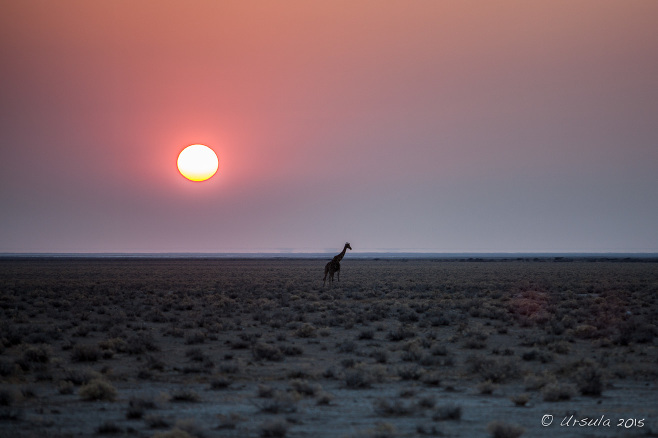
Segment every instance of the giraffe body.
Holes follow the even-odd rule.
[[[337,280],[340,281],[340,262],[344,256],[347,249],[353,250],[352,249],[349,243],[346,243],[341,253],[333,257],[333,259],[325,265],[325,268],[323,281],[323,285],[326,284],[327,276],[328,276],[331,283],[333,284],[334,274],[337,274]]]

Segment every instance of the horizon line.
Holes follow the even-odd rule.
[[[312,258],[329,256],[336,251],[228,251],[226,252],[0,252],[0,258],[22,257],[26,258],[37,257],[50,257],[54,258],[81,257],[118,258],[122,257],[137,258],[172,258],[176,257],[185,258],[264,258],[268,257],[283,258]],[[472,257],[498,258],[505,257],[643,257],[658,257],[658,252],[648,251],[514,251],[457,251],[449,252],[427,251],[392,251],[371,251],[353,252],[349,254],[356,258],[375,257],[393,258],[400,257],[418,258],[431,257],[457,258]]]

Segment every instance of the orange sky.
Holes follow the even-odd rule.
[[[139,1],[24,1],[3,3],[0,21],[2,140],[0,252],[47,252],[312,250],[339,247],[348,239],[361,250],[392,249],[446,251],[658,251],[656,178],[657,149],[658,1],[345,1],[317,2]],[[206,183],[193,185],[178,174],[174,165],[180,149],[195,142],[213,146],[220,159],[219,173]]]

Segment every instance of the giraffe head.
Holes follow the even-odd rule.
[[[348,242],[345,244],[345,248],[347,248],[351,250],[352,250],[352,247],[351,247],[349,242]]]

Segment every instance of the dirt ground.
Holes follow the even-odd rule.
[[[417,436],[488,437],[577,437],[658,436],[658,262],[654,260],[559,259],[460,260],[350,259],[349,253],[341,262],[341,281],[322,287],[324,259],[0,258],[0,437],[134,436],[141,437],[413,437]]]

